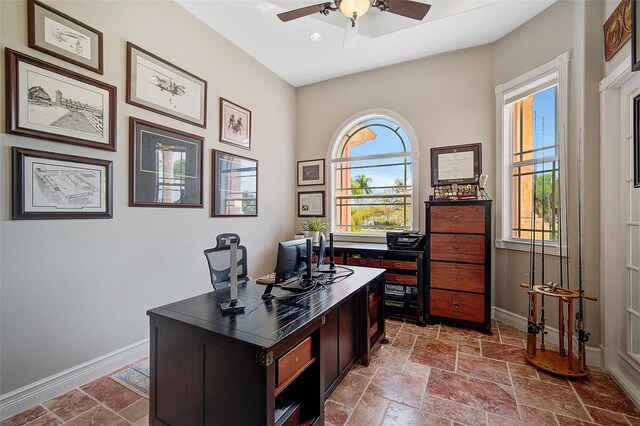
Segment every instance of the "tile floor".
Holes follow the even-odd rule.
[[[525,333],[507,325],[495,322],[492,337],[472,330],[442,325],[431,325],[425,328],[390,319],[387,323],[387,335],[391,343],[383,346],[374,354],[370,367],[355,366],[327,401],[325,408],[325,424],[330,425],[485,425],[623,425],[640,426],[640,410],[604,371],[594,368],[590,377],[580,381],[569,381],[546,374],[530,367],[524,359]],[[109,378],[112,373],[4,421],[0,425],[148,425],[148,400],[122,386]]]
[[[528,365],[524,357],[526,333],[505,324],[494,322],[492,337],[472,330],[442,325],[431,325],[423,329],[408,322],[391,320],[387,322],[387,334],[390,344],[381,347],[373,356],[369,367],[357,366],[349,372],[325,405],[325,424],[334,426],[349,425],[490,425],[627,425],[640,426],[640,410],[604,371],[593,367],[591,376],[581,381],[569,381],[539,371]]]

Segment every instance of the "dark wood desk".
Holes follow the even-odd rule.
[[[168,425],[260,425],[314,423],[322,420],[324,401],[357,360],[368,364],[371,351],[385,338],[383,269],[353,267],[354,275],[311,292],[282,300],[264,301],[260,297],[265,287],[252,280],[239,286],[239,297],[246,306],[244,313],[233,316],[223,316],[217,302],[229,299],[229,289],[204,294],[150,310],[150,358],[151,362],[150,417],[151,424]],[[295,403],[277,423],[275,418],[276,398]],[[274,287],[273,294],[278,297],[293,294]],[[339,276],[347,272],[339,269]]]

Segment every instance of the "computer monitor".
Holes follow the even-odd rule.
[[[306,251],[307,239],[300,239],[296,240],[286,241],[278,243],[277,260],[275,271],[275,284],[281,283],[293,277],[301,274],[306,271],[306,263],[307,253]]]

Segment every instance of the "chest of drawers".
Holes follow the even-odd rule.
[[[490,309],[491,301],[491,200],[474,200],[470,201],[426,201],[426,288],[426,310],[428,319],[447,319],[482,328],[490,333],[491,327]]]

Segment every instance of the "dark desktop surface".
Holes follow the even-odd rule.
[[[244,312],[233,315],[223,316],[218,302],[229,300],[230,288],[204,294],[149,310],[147,314],[151,317],[159,317],[172,319],[188,325],[229,337],[247,344],[268,348],[289,336],[308,323],[326,313],[373,280],[384,273],[384,269],[349,266],[355,272],[348,277],[324,287],[320,286],[307,293],[298,294],[274,287],[271,293],[277,298],[267,301],[263,300],[261,296],[265,289],[265,285],[257,284],[254,279],[238,286],[238,296],[245,306]],[[337,276],[347,274],[346,270],[339,268]],[[286,295],[287,299],[278,299]]]

